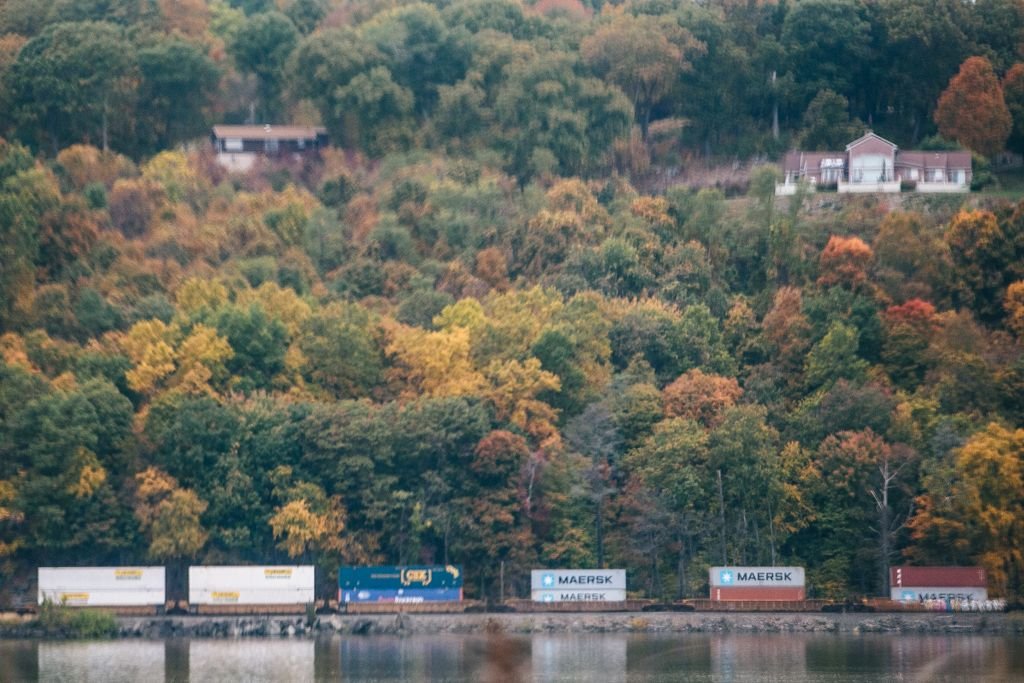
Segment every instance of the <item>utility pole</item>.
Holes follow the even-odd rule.
[[[727,557],[726,545],[725,524],[725,512],[723,488],[721,469],[716,470],[717,475],[718,493],[720,509],[720,535],[721,543],[722,565],[728,566]]]

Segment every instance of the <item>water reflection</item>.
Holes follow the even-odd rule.
[[[540,634],[521,637],[491,636],[327,637],[316,640],[272,639],[67,642],[0,641],[0,681],[71,681],[102,682],[309,681],[610,681],[648,682],[673,681],[779,681],[789,683],[824,680],[857,683],[881,681],[1024,681],[1024,649],[1019,638],[975,636],[868,636],[808,634],[713,635],[703,634],[641,635],[611,634],[574,635]]]

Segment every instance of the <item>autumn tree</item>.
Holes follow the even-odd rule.
[[[286,465],[280,465],[269,475],[274,487],[273,495],[282,501],[268,521],[272,529],[274,539],[279,539],[278,548],[286,551],[290,558],[306,557],[309,551],[318,551],[329,554],[338,559],[348,550],[348,540],[342,536],[345,529],[347,513],[339,496],[328,497],[319,485],[297,479],[294,475],[292,468]]]
[[[985,210],[959,211],[953,218],[945,234],[945,240],[948,245],[953,262],[953,294],[957,302],[974,310],[982,320],[993,321],[1001,318],[1007,265],[1012,255],[1012,249],[995,215]]]
[[[1012,129],[1013,122],[1005,101],[1002,88],[990,62],[985,57],[969,57],[961,66],[959,73],[950,80],[949,85],[939,98],[934,117],[940,133],[949,139],[956,140],[977,153],[990,157],[1002,151]]]
[[[653,110],[676,85],[679,74],[691,70],[691,58],[706,48],[673,18],[621,13],[582,42],[580,48],[584,60],[602,77],[621,88],[632,101],[643,141],[647,140],[650,121]]]
[[[1018,281],[1013,283],[1007,288],[1004,305],[1007,316],[1006,325],[1020,338],[1024,338],[1024,281]]]
[[[708,427],[715,427],[721,419],[724,411],[736,404],[742,394],[742,390],[734,378],[706,374],[699,369],[691,369],[666,386],[663,392],[666,417],[679,417],[696,421]]]
[[[208,538],[200,519],[208,505],[191,490],[180,488],[174,478],[152,466],[136,475],[135,515],[149,542],[149,556],[156,560],[184,558],[193,558],[204,546]]]
[[[917,511],[910,524],[914,546],[907,551],[913,558],[945,564],[979,564],[987,569],[990,586],[1005,594],[1020,591],[1024,574],[1024,555],[1020,538],[1024,530],[1020,491],[1024,483],[1023,463],[1024,431],[1007,429],[994,423],[971,437],[953,456],[950,477],[935,476],[926,478],[926,491],[917,501]]]
[[[862,285],[867,281],[869,268],[874,258],[873,250],[859,237],[844,237],[832,234],[820,257],[818,285],[826,286],[841,285],[854,289]]]

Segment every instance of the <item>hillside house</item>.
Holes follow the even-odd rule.
[[[218,163],[232,171],[246,171],[252,168],[256,160],[261,157],[273,157],[280,158],[290,154],[295,160],[307,155],[315,155],[329,143],[325,128],[320,127],[279,125],[217,125],[212,128],[211,140],[215,149]]]
[[[860,138],[849,143],[843,152],[814,152],[792,151],[786,155],[783,166],[784,181],[776,186],[776,195],[790,195],[795,193],[797,184],[802,181],[812,186],[835,186],[839,193],[857,193],[900,192],[904,182],[916,192],[969,192],[972,173],[971,154],[964,151],[933,152],[929,151],[902,151],[893,143],[869,131]]]

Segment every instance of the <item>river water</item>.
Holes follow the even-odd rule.
[[[0,681],[161,682],[286,681],[291,682],[331,680],[362,681],[564,681],[568,682],[775,681],[788,683],[811,681],[874,683],[881,681],[1024,681],[1024,638],[955,635],[947,636],[795,634],[720,635],[698,634],[649,635],[631,634],[569,635],[539,634],[525,637],[423,636],[338,636],[315,639],[265,639],[219,640],[190,639],[57,642],[43,641],[0,641]]]

